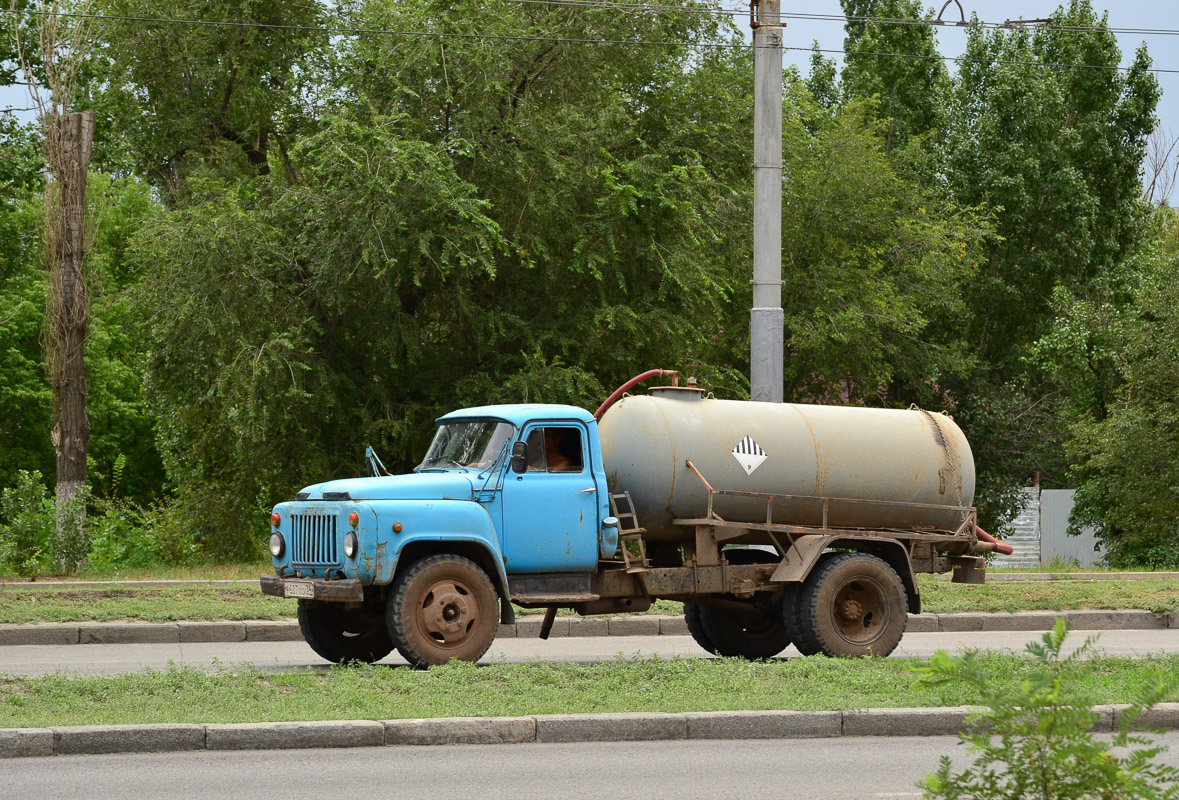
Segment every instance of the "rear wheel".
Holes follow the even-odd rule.
[[[350,611],[337,604],[299,600],[297,615],[302,635],[313,651],[325,659],[337,663],[354,661],[372,663],[380,660],[395,649],[383,616],[361,611]]]
[[[703,606],[696,606],[701,637],[693,636],[702,647],[721,656],[757,659],[773,657],[790,645],[790,636],[782,622],[782,615],[777,605],[767,606],[750,604],[747,611]],[[777,554],[753,548],[731,548],[724,551],[723,556],[731,565],[771,564],[778,560]]]
[[[809,575],[808,581],[788,583],[784,592],[782,610],[784,624],[796,649],[804,656],[810,656],[821,652],[822,648],[806,618],[802,613],[801,606],[804,591],[809,582]],[[823,565],[832,558],[837,557],[838,553],[825,552],[821,554],[810,574],[812,576],[820,572]]]
[[[800,628],[805,645],[815,645],[818,652],[834,657],[886,656],[895,649],[903,635],[907,621],[907,602],[903,585],[897,573],[882,559],[865,553],[838,553],[819,563],[799,592],[796,621]]]
[[[789,636],[783,624],[780,609],[776,606],[768,607],[750,606],[749,611],[740,611],[728,608],[701,607],[701,620],[705,634],[713,644],[713,651],[721,656],[754,659],[770,658],[778,654],[790,644]]]
[[[818,653],[820,649],[817,642],[809,635],[809,626],[802,625],[799,609],[803,585],[796,582],[787,584],[784,592],[782,610],[783,622],[791,641],[802,656],[809,656]]]
[[[714,644],[704,631],[702,619],[702,607],[696,604],[683,602],[685,621],[689,632],[698,645],[710,653],[716,653],[716,648]]]
[[[473,561],[460,556],[441,554],[424,558],[410,566],[397,580],[388,601],[387,612],[388,631],[400,654],[414,666],[425,667],[444,663],[453,659],[475,662],[486,652],[495,636],[498,623],[498,606],[496,592],[487,574]]]

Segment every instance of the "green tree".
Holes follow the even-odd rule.
[[[41,246],[39,241],[41,165],[40,148],[33,128],[19,125],[10,115],[0,115],[0,209],[0,376],[0,419],[6,420],[0,431],[0,487],[15,485],[19,470],[52,475],[55,458],[48,434],[51,427],[51,400],[40,339],[46,299],[45,277],[40,265]]]
[[[1173,456],[1179,446],[1179,310],[1179,224],[1170,209],[1157,212],[1162,224],[1155,249],[1140,261],[1130,283],[1130,302],[1108,303],[1079,320],[1063,316],[1055,339],[1074,343],[1072,363],[1101,358],[1114,366],[1120,384],[1101,408],[1080,417],[1072,427],[1068,453],[1078,487],[1072,521],[1076,526],[1095,525],[1111,565],[1179,568],[1179,470]]]
[[[93,319],[87,347],[88,411],[93,432],[87,458],[91,481],[100,493],[108,490],[115,460],[122,454],[129,467],[120,492],[139,503],[148,503],[160,496],[165,480],[154,442],[153,423],[142,398],[140,367],[142,357],[129,290],[139,278],[130,272],[125,257],[127,241],[154,204],[145,184],[126,179],[113,180],[96,172],[91,179],[91,214],[104,220],[86,267],[93,294]],[[9,422],[0,431],[0,487],[14,485],[19,471],[53,474],[54,453],[50,438],[52,404],[42,341],[46,288],[40,233],[42,208],[40,196],[32,191],[11,199],[0,211],[0,368],[6,379],[0,384],[0,416]]]
[[[974,443],[986,523],[1000,522],[1011,510],[1012,491],[1041,471],[1044,483],[1060,485],[1067,479],[1064,451],[1067,388],[1044,374],[1034,362],[1033,345],[1051,330],[1061,289],[1081,297],[1103,275],[1114,273],[1136,252],[1148,231],[1138,175],[1159,92],[1145,48],[1137,51],[1128,71],[1119,71],[1121,53],[1113,36],[1087,0],[1074,0],[1051,15],[1060,27],[988,31],[975,24],[951,95],[944,169],[949,191],[958,204],[993,208],[998,234],[988,245],[986,258],[963,289],[967,308],[959,327],[980,363],[968,379],[950,386],[959,400],[959,420]],[[1096,30],[1062,30],[1066,25]]]
[[[745,127],[749,99],[734,76],[747,73],[747,54],[655,46],[627,47],[521,39],[358,37],[335,60],[336,95],[352,99],[291,147],[288,167],[237,184],[190,178],[191,204],[159,218],[136,239],[139,265],[152,273],[142,304],[149,316],[149,385],[169,474],[204,523],[208,548],[224,558],[254,552],[250,515],[316,477],[354,473],[365,441],[380,445],[390,466],[409,467],[419,458],[438,413],[460,405],[503,400],[598,401],[606,387],[653,363],[699,369],[703,377],[733,374],[702,355],[723,338],[729,296],[745,237],[747,154],[733,130]],[[607,9],[471,4],[468,13],[370,2],[355,11],[350,27],[522,37],[670,40],[722,35],[714,18],[682,14],[622,15]]]
[[[903,165],[887,156],[889,122],[876,122],[872,103],[848,102],[833,115],[817,105],[796,84],[784,128],[783,261],[787,357],[786,370],[787,396],[802,401],[887,405],[919,403],[941,409],[953,405],[944,388],[950,377],[967,375],[973,360],[949,325],[943,331],[940,322],[959,319],[963,313],[961,289],[974,270],[991,229],[984,218],[970,210],[956,208],[906,174]]]
[[[230,175],[260,174],[269,171],[272,156],[280,160],[306,120],[302,104],[316,100],[301,80],[309,63],[328,43],[326,34],[313,29],[325,23],[325,6],[316,0],[216,0],[212,2],[177,0],[164,6],[139,0],[98,0],[95,7],[110,17],[193,19],[203,25],[131,20],[104,22],[98,32],[102,43],[89,67],[94,108],[101,110],[96,157],[108,168],[132,169],[149,179],[169,200],[182,190],[184,176],[201,170]]]
[[[940,133],[944,126],[949,76],[936,45],[934,28],[927,24],[901,24],[864,19],[910,20],[917,23],[932,19],[931,13],[923,8],[921,0],[840,0],[848,19],[845,42],[846,60],[841,77],[844,94],[850,98],[879,98],[878,113],[888,122],[885,137],[885,150],[900,147],[916,136]]]

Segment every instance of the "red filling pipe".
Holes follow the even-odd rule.
[[[1013,546],[998,540],[992,536],[975,523],[974,529],[978,538],[983,541],[995,544],[995,548],[997,553],[1005,555],[1009,555],[1013,554]]]
[[[620,386],[604,401],[594,414],[595,420],[600,420],[605,411],[619,399],[623,393],[637,384],[653,377],[669,376],[673,378],[673,385],[678,385],[678,371],[655,369],[651,369],[636,376]]]

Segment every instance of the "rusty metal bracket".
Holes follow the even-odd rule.
[[[804,580],[819,557],[827,547],[836,537],[826,536],[809,536],[797,538],[792,545],[773,574],[770,578],[770,582],[795,582]]]

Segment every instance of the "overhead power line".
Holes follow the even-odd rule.
[[[745,16],[750,13],[747,7],[737,8],[693,6],[665,4],[651,4],[635,2],[615,2],[611,0],[506,0],[517,4],[586,8],[609,9],[626,11],[677,12],[722,16]],[[784,19],[836,22],[843,24],[850,22],[889,25],[937,27],[953,27],[957,24],[931,19],[923,19],[844,15],[783,11],[778,15]],[[1174,36],[1179,35],[1179,29],[1163,29],[1128,27],[1066,25],[1054,23],[1046,25],[1047,30],[1073,32],[1104,32],[1143,35]],[[1002,29],[1014,27],[1010,22],[996,22],[978,21],[967,24],[990,29]]]
[[[141,24],[274,30],[348,36],[394,36],[411,38],[520,41],[616,46],[656,46],[695,49],[743,50],[750,46],[744,42],[706,42],[592,38],[427,31],[375,28],[315,26],[268,23],[206,20],[83,13],[57,13],[58,17],[90,20],[98,22],[121,22]],[[999,59],[926,55],[873,51],[857,51],[804,47],[783,47],[791,51],[918,60],[936,60],[959,63],[989,63],[1014,66],[1129,72],[1139,68],[1068,62],[1015,61]],[[19,15],[49,16],[52,12],[0,8],[0,12]],[[1141,71],[1157,74],[1179,74],[1179,69],[1148,67]],[[568,4],[591,0],[547,0],[551,3]]]

